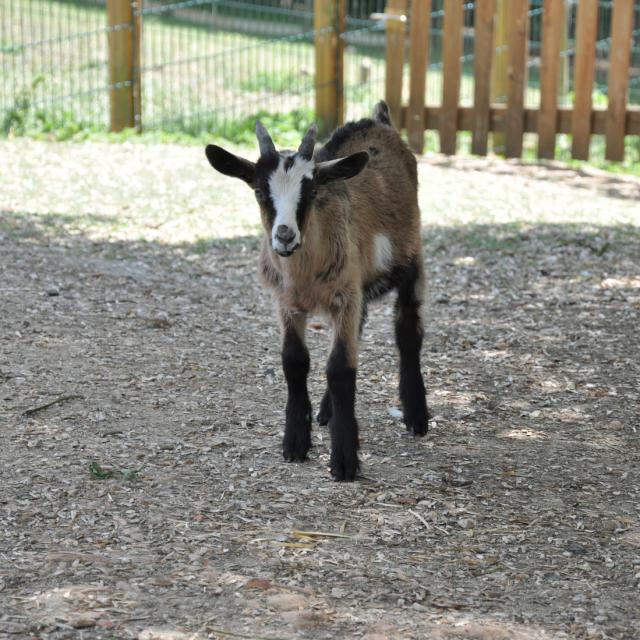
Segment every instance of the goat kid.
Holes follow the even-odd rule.
[[[255,163],[234,155],[215,145],[206,146],[206,156],[213,167],[223,174],[244,180],[254,190],[266,234],[261,249],[260,268],[264,283],[275,292],[282,332],[282,362],[288,389],[283,455],[286,461],[304,461],[311,445],[311,407],[307,386],[310,359],[304,336],[307,316],[317,310],[330,315],[334,337],[326,371],[328,385],[317,416],[319,424],[329,424],[331,436],[331,472],[334,479],[353,481],[358,470],[358,426],[355,414],[355,398],[358,339],[365,320],[368,302],[396,288],[395,333],[400,355],[400,393],[406,427],[411,434],[425,436],[429,424],[420,360],[423,332],[420,314],[424,285],[419,206],[417,199],[417,168],[415,158],[392,125],[385,102],[379,102],[372,117],[338,127],[324,147],[315,151],[316,127],[311,125],[297,151],[277,151],[269,134],[259,121],[255,127],[261,155]]]

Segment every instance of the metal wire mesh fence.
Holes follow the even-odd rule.
[[[0,67],[3,71],[0,86],[0,123],[5,133],[12,131],[20,133],[30,128],[45,131],[67,127],[71,130],[83,128],[106,128],[108,124],[107,32],[104,6],[98,3],[80,2],[51,2],[47,0],[17,0],[0,3]]]
[[[135,6],[134,15],[143,19],[140,59],[141,104],[140,121],[144,128],[191,133],[209,131],[230,137],[241,137],[247,131],[246,121],[265,114],[284,114],[294,123],[312,120],[314,104],[314,53],[313,0],[187,0],[178,2],[148,0]],[[18,0],[0,4],[2,82],[0,86],[0,115],[3,132],[23,133],[30,130],[74,133],[81,129],[104,130],[109,128],[109,55],[108,38],[113,32],[131,28],[129,23],[106,25],[106,0]],[[369,19],[370,12],[384,10],[384,0],[351,0],[348,5],[345,66],[345,83],[351,115],[362,115],[381,94],[384,75],[384,42],[382,25]],[[126,80],[117,86],[129,86],[134,80]]]
[[[206,131],[241,140],[257,115],[280,114],[298,129],[314,117],[314,0],[146,0],[134,3],[134,15],[143,21],[139,67],[140,95],[139,124],[149,129],[195,133]],[[107,25],[105,0],[14,0],[0,3],[0,124],[4,133],[22,133],[32,130],[72,134],[82,129],[107,130],[109,126],[109,95],[113,88],[109,73],[109,35],[132,27],[130,23]],[[348,0],[347,5],[343,77],[346,118],[359,117],[369,112],[373,103],[384,94],[385,62],[384,23],[371,19],[371,13],[385,11],[386,0]],[[438,104],[442,91],[442,64],[444,0],[432,0],[427,104]],[[599,0],[595,104],[606,104],[611,14],[614,0]],[[528,44],[529,53],[526,104],[538,105],[542,0],[530,0]],[[464,17],[460,105],[473,103],[474,25],[475,2],[464,2]],[[559,99],[561,105],[571,104],[577,0],[567,0],[567,33],[562,55],[565,69]],[[640,1],[635,3],[629,103],[640,104]],[[124,79],[119,85],[128,86],[136,79]]]

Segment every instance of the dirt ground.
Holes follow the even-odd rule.
[[[423,362],[434,422],[426,439],[408,438],[398,417],[397,368],[389,299],[373,307],[361,347],[357,408],[361,431],[362,478],[350,485],[330,482],[327,431],[314,425],[311,459],[303,464],[284,464],[280,450],[285,398],[277,328],[270,300],[256,280],[257,219],[251,193],[208,170],[201,148],[95,144],[50,144],[17,140],[0,142],[0,638],[98,639],[311,638],[526,640],[560,638],[640,638],[640,181],[555,165],[529,166],[495,160],[425,158],[420,167],[428,284]],[[311,393],[315,408],[320,400],[329,336],[325,320],[316,318],[308,335],[312,356]]]

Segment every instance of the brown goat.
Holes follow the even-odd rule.
[[[400,354],[400,396],[404,411],[404,421],[409,432],[422,437],[428,430],[428,416],[420,360],[423,330],[420,315],[424,283],[419,208],[417,198],[417,170],[415,158],[392,125],[385,102],[377,104],[372,118],[349,123],[334,132],[328,142],[314,153],[316,130],[311,126],[297,152],[278,152],[262,124],[255,125],[261,153],[257,164],[238,157],[216,146],[208,145],[205,153],[211,165],[221,173],[242,179],[255,189],[265,231],[260,260],[263,281],[275,292],[283,336],[282,357],[288,393],[283,451],[286,461],[305,461],[310,446],[311,408],[307,388],[309,355],[304,336],[308,314],[318,311],[329,314],[333,328],[333,346],[326,370],[328,386],[318,413],[319,424],[329,424],[331,435],[331,473],[335,480],[353,480],[358,470],[358,427],[355,415],[355,386],[359,334],[366,318],[367,303],[395,288],[398,292],[395,310],[396,339]]]

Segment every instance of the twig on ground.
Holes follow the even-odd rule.
[[[431,527],[424,518],[424,517],[412,510],[410,509],[407,511],[416,518],[424,525],[427,530],[431,530]]]
[[[71,394],[69,395],[61,396],[47,403],[25,410],[22,414],[22,416],[27,417],[52,406],[58,404],[72,400],[79,399],[84,399],[84,396],[76,394]]]

